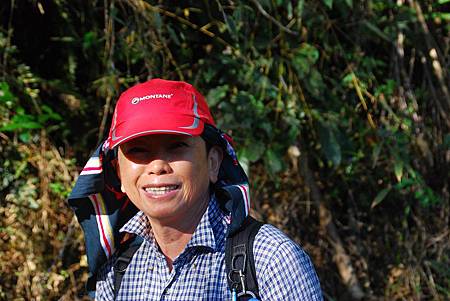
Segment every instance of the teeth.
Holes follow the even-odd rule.
[[[145,191],[152,194],[157,195],[162,195],[167,193],[178,188],[178,185],[169,185],[171,186],[155,187],[148,187],[144,188]]]

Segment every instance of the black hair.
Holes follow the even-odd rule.
[[[217,146],[222,147],[221,138],[221,131],[213,126],[208,124],[204,124],[204,129],[200,136],[205,142],[206,146],[207,154],[210,150],[213,146]]]

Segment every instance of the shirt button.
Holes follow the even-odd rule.
[[[153,271],[154,267],[153,269],[153,266],[149,266],[148,269],[148,271]]]

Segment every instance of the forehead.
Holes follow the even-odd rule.
[[[184,135],[164,134],[156,134],[152,135],[147,135],[135,138],[125,142],[120,145],[126,147],[132,145],[143,145],[154,146],[163,145],[175,142],[185,142],[193,144],[197,144],[202,143],[203,139],[197,136]]]

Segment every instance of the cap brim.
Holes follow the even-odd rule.
[[[172,114],[159,114],[156,116],[152,116],[138,117],[127,120],[119,124],[117,124],[110,137],[110,147],[111,149],[125,142],[142,136],[158,134],[186,135],[193,136],[200,136],[204,128],[204,123],[200,118],[192,117],[192,115],[178,115],[176,119],[174,119]]]

